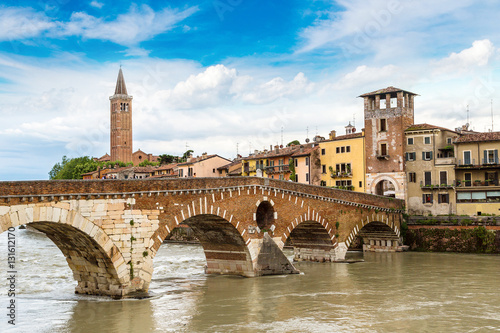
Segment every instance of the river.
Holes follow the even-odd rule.
[[[295,265],[303,274],[297,275],[245,278],[230,276],[210,276],[204,274],[205,259],[201,245],[163,244],[154,260],[155,269],[150,289],[152,297],[147,299],[112,300],[108,298],[73,294],[75,282],[63,256],[56,246],[42,234],[16,229],[16,326],[8,324],[9,287],[7,279],[7,232],[0,235],[1,270],[0,299],[0,332],[496,332],[500,331],[500,256],[444,253],[347,253],[351,257],[364,257],[365,261],[352,264],[312,263],[302,262]]]

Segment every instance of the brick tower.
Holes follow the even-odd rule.
[[[134,97],[128,95],[121,67],[118,74],[118,76],[114,95],[110,97],[110,141],[111,161],[116,161],[118,160],[127,163],[132,161],[132,98]]]
[[[366,193],[391,196],[401,199],[405,199],[406,178],[404,167],[404,154],[406,145],[404,131],[408,127],[414,123],[414,98],[416,94],[396,88],[390,87],[361,95],[364,99],[365,139],[366,167]]]

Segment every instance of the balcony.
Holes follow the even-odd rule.
[[[498,159],[494,160],[490,160],[482,158],[480,162],[483,162],[480,164],[476,164],[476,159],[467,160],[463,160],[459,159],[457,164],[456,169],[464,170],[469,169],[491,169],[500,168],[500,165]]]
[[[279,165],[277,166],[267,166],[265,169],[265,170],[267,174],[286,173],[290,172],[290,170],[289,165]]]
[[[456,161],[455,157],[443,157],[441,158],[436,158],[435,160],[435,164],[438,165],[453,165],[457,162]]]
[[[330,174],[331,178],[352,178],[352,173],[350,172],[335,172],[337,173],[332,173]]]
[[[491,180],[480,180],[468,181],[462,180],[464,181],[457,180],[456,183],[457,181],[456,187],[459,188],[483,187],[495,186],[499,186],[499,180],[497,179],[493,179]]]
[[[456,185],[456,181],[454,181],[450,184],[444,184],[434,183],[426,184],[422,181],[420,181],[420,186],[422,190],[432,190],[447,189],[454,188]]]

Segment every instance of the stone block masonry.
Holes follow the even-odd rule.
[[[276,251],[281,249],[288,239],[295,239],[302,253],[315,253],[308,260],[316,260],[320,255],[332,261],[344,259],[346,250],[365,225],[377,221],[384,224],[397,237],[399,232],[403,203],[399,200],[340,190],[261,178],[242,177],[238,178],[206,178],[159,180],[127,180],[0,182],[0,232],[22,224],[29,224],[34,228],[43,232],[59,247],[65,256],[77,282],[76,292],[117,297],[131,296],[136,292],[147,292],[153,272],[153,260],[164,239],[181,223],[190,226],[204,249],[207,261],[206,273],[221,274],[235,274],[249,277],[269,274],[294,273],[293,265],[283,263]],[[273,243],[272,249],[263,241],[266,234]],[[318,253],[317,249],[326,246],[328,252]],[[312,236],[304,238],[309,232]],[[308,241],[300,243],[300,239]]]

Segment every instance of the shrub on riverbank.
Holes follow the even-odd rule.
[[[428,228],[410,229],[406,231],[405,244],[410,246],[410,250],[422,251],[445,252],[480,253],[500,253],[500,232],[488,230],[484,227],[480,226],[472,229],[442,229]]]

